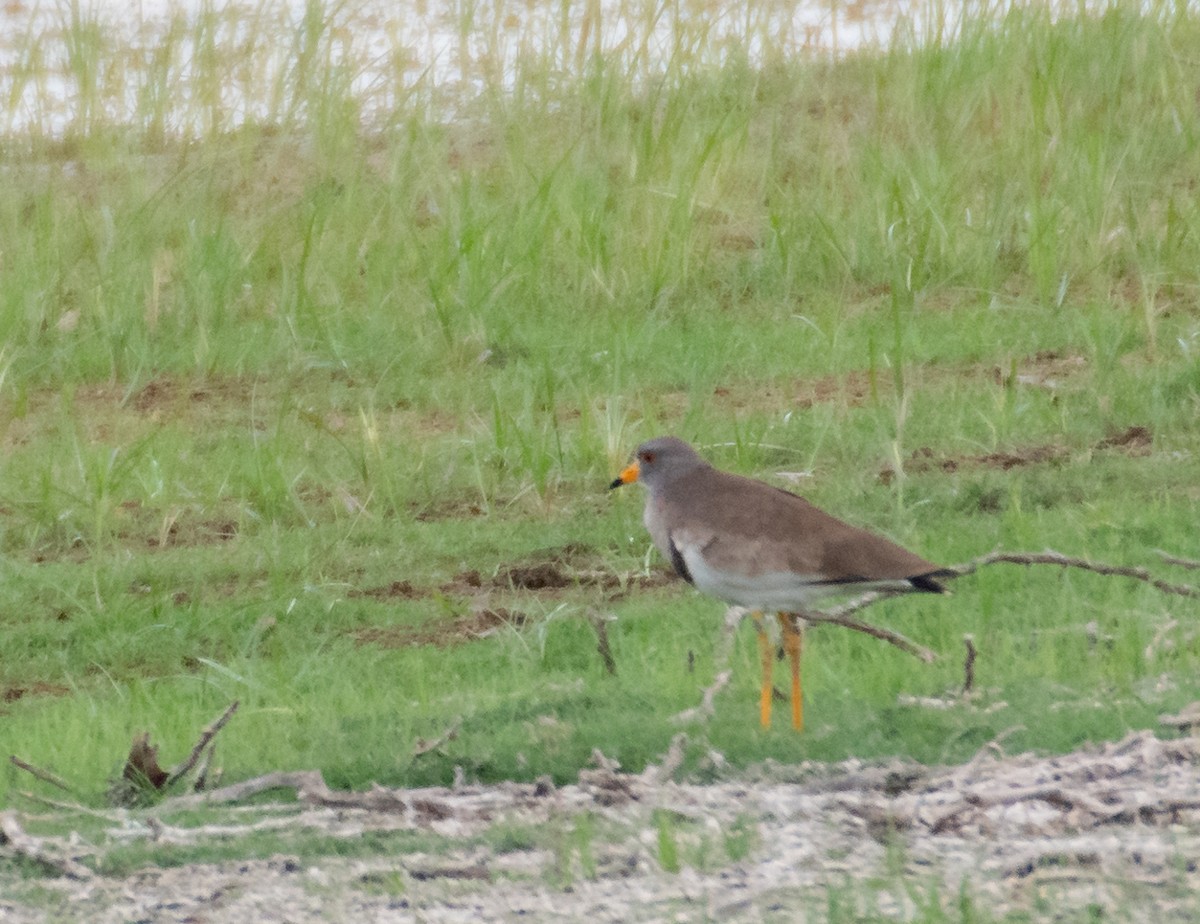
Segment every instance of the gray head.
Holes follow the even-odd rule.
[[[610,485],[610,490],[635,481],[641,481],[651,492],[655,492],[676,478],[700,468],[708,467],[708,463],[686,442],[673,436],[663,436],[644,442],[636,449],[633,460]]]

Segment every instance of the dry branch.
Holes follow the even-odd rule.
[[[808,623],[825,623],[837,625],[872,636],[893,645],[927,663],[937,660],[937,655],[931,650],[894,631],[854,618],[851,614],[879,600],[897,595],[885,592],[871,592],[832,610],[826,611],[810,611],[794,614]]]
[[[27,801],[58,810],[77,814],[81,814],[111,822],[119,822],[122,814],[96,810],[78,803],[68,802],[53,799],[25,790],[18,790],[17,794]]]
[[[1163,714],[1159,716],[1159,723],[1174,728],[1180,731],[1189,731],[1200,725],[1200,702],[1193,702],[1183,707],[1178,714]]]
[[[61,778],[49,771],[27,762],[12,754],[9,761],[15,766],[29,773],[41,781],[48,783],[71,795],[76,795],[72,788]]]
[[[414,824],[434,822],[455,816],[457,812],[443,790],[436,791],[436,795],[427,790],[390,789],[374,785],[366,792],[331,790],[318,770],[272,773],[216,790],[167,799],[159,807],[159,812],[193,808],[207,805],[240,801],[260,793],[276,789],[292,789],[300,801],[313,806],[342,809],[356,809],[407,816]]]
[[[188,757],[169,772],[163,788],[168,788],[188,773],[197,764],[206,748],[215,736],[229,720],[238,708],[239,702],[234,700],[219,717],[203,730],[201,734]]]
[[[962,694],[968,694],[973,690],[975,678],[974,667],[977,655],[977,650],[974,644],[972,635],[966,634],[963,639],[966,652],[964,663],[964,681],[962,689]]]
[[[74,880],[88,880],[94,877],[93,871],[76,861],[73,857],[61,854],[42,843],[41,839],[30,836],[21,827],[14,812],[0,812],[0,852],[6,852],[33,862]]]
[[[589,622],[595,630],[597,637],[597,649],[607,672],[615,676],[617,671],[616,663],[611,650],[607,629],[607,623],[613,618],[609,615],[600,613],[590,609],[587,616]]]
[[[441,748],[447,742],[456,738],[461,728],[463,720],[459,719],[438,737],[428,741],[419,737],[413,745],[412,755],[414,759]]]
[[[667,750],[658,764],[647,764],[641,775],[641,780],[652,785],[661,785],[672,779],[676,773],[683,764],[689,739],[686,733],[680,731],[673,736]]]
[[[206,805],[237,802],[261,793],[276,789],[292,789],[300,796],[308,788],[323,788],[326,784],[318,771],[279,771],[210,791],[165,799],[158,807],[159,811],[192,808]]]
[[[1200,561],[1178,557],[1166,552],[1163,550],[1155,550],[1156,554],[1167,564],[1194,570],[1200,570]]]
[[[1148,583],[1163,593],[1193,598],[1200,597],[1200,588],[1184,584],[1174,584],[1157,578],[1144,568],[1104,564],[1064,555],[1051,549],[1038,553],[1020,553],[998,552],[988,554],[949,569],[959,576],[969,575],[982,567],[997,563],[1006,563],[1027,565],[1046,564],[1067,568],[1075,568],[1103,575],[1122,576]]]
[[[712,684],[703,691],[701,703],[697,706],[684,710],[673,717],[672,721],[678,724],[684,724],[709,718],[714,714],[714,699],[728,684],[731,678],[731,671],[727,669],[719,673]]]
[[[969,575],[986,566],[999,563],[1030,565],[1044,564],[1067,568],[1075,568],[1103,575],[1127,577],[1147,583],[1164,593],[1193,598],[1200,598],[1200,588],[1191,585],[1171,583],[1157,578],[1144,568],[1112,565],[1064,555],[1052,550],[1040,552],[994,552],[946,569],[959,577]],[[867,634],[900,648],[929,664],[938,658],[933,651],[895,632],[852,617],[853,614],[875,603],[905,593],[886,591],[871,591],[831,610],[802,612],[795,615],[809,623],[830,623]],[[1200,568],[1200,563],[1164,556],[1170,563]]]

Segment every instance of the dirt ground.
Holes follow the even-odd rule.
[[[194,807],[196,796],[176,799],[148,812],[128,813],[108,833],[109,843],[193,844],[282,829],[352,839],[383,831],[428,832],[431,852],[301,862],[296,856],[140,870],[123,878],[96,875],[74,861],[104,851],[102,846],[27,836],[17,813],[4,812],[0,852],[24,854],[24,876],[10,863],[0,875],[0,920],[17,924],[47,921],[138,922],[497,921],[778,921],[962,919],[966,908],[985,920],[1013,915],[1049,920],[1185,921],[1200,915],[1200,742],[1192,738],[1163,740],[1143,731],[1116,743],[1057,757],[1003,756],[996,744],[962,767],[931,769],[912,764],[766,767],[739,779],[704,785],[672,781],[672,759],[639,775],[623,774],[597,754],[597,768],[582,771],[578,784],[557,788],[547,783],[350,793],[328,790],[318,774],[277,774],[266,783],[296,790],[299,802],[245,810],[245,823],[184,827],[171,822],[176,809]],[[57,865],[60,875],[29,876],[29,867]],[[497,831],[535,832],[531,837],[504,838]]]

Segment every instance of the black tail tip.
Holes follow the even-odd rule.
[[[921,575],[909,578],[909,581],[915,590],[932,593],[943,594],[949,593],[948,589],[938,578],[945,578],[957,576],[955,572],[948,569],[943,569],[929,574]]]

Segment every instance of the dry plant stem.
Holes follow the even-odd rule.
[[[697,706],[684,710],[673,717],[672,721],[678,724],[684,724],[699,720],[709,719],[715,713],[714,699],[728,684],[731,678],[732,672],[727,669],[719,672],[712,684],[703,691],[701,703]]]
[[[235,699],[217,719],[204,729],[188,757],[170,772],[163,787],[168,788],[188,773],[197,764],[205,749],[215,736],[229,720],[238,708],[239,703]]]
[[[855,599],[831,611],[811,611],[793,614],[808,623],[828,623],[864,633],[893,645],[927,663],[937,660],[937,655],[931,650],[914,642],[901,634],[863,621],[849,615],[856,611],[895,594],[872,592]]]
[[[587,618],[597,634],[597,649],[607,672],[615,677],[617,671],[616,663],[611,650],[607,629],[607,624],[611,617],[595,611],[589,611]]]
[[[40,768],[12,755],[9,761],[15,766],[29,773],[41,781],[48,783],[73,796],[77,795],[68,784],[59,777],[47,770]]]
[[[388,789],[377,785],[365,792],[331,790],[319,770],[272,773],[220,789],[165,800],[158,808],[159,813],[214,804],[236,802],[264,792],[276,789],[293,789],[299,801],[309,805],[343,809],[356,809],[409,816],[416,822],[436,821],[453,815],[440,790],[437,797],[426,790]]]
[[[158,811],[195,808],[204,805],[236,802],[273,789],[292,789],[300,793],[315,787],[318,791],[326,785],[318,770],[308,771],[278,771],[207,792],[175,797],[164,800],[158,807]]]
[[[461,728],[463,720],[459,719],[438,737],[428,741],[419,737],[413,746],[412,757],[416,758],[441,748],[447,742],[456,738]]]
[[[735,606],[727,608],[723,620],[719,645],[714,660],[715,667],[718,674],[727,669],[733,650],[737,630],[742,620],[750,613],[745,608]]]
[[[958,774],[964,782],[971,780],[979,766],[989,757],[999,760],[1006,756],[1002,745],[1005,740],[1015,734],[1026,730],[1026,726],[1019,724],[1010,727],[1001,732],[980,748],[970,760],[959,769]]]
[[[199,763],[192,787],[194,791],[199,792],[209,787],[210,781],[209,777],[211,760],[213,755],[214,749],[210,747],[205,752]],[[218,779],[220,775],[220,770],[218,768],[217,775]]]
[[[88,816],[113,822],[119,821],[120,813],[100,811],[81,804],[52,799],[24,790],[17,790],[18,794],[24,799],[31,802],[59,810]]]
[[[647,768],[646,776],[659,783],[669,781],[683,764],[688,737],[686,733],[680,732],[673,736],[668,749],[657,768]]]
[[[1127,577],[1147,583],[1164,593],[1195,598],[1200,596],[1200,588],[1183,584],[1175,584],[1156,578],[1144,568],[1110,565],[1067,556],[1052,550],[1041,552],[998,552],[985,555],[949,569],[957,576],[968,575],[987,565],[1002,563],[1029,565],[1044,564],[1081,569],[1103,575]],[[851,614],[882,600],[898,594],[876,591],[865,594],[829,611],[815,611],[795,614],[809,623],[831,623],[868,634],[894,645],[928,663],[937,659],[935,653],[895,632],[852,618]],[[1179,559],[1172,562],[1185,565],[1185,560]]]
[[[88,880],[94,877],[93,872],[69,856],[60,856],[54,851],[42,845],[39,839],[26,834],[19,824],[15,812],[1,812],[0,817],[0,850],[14,854],[53,870],[69,878],[77,880]]]
[[[1176,566],[1194,570],[1200,570],[1200,561],[1178,557],[1159,549],[1155,551],[1165,563]]]
[[[977,650],[974,644],[972,635],[966,634],[963,639],[966,652],[964,663],[964,681],[962,689],[963,694],[969,693],[973,690],[975,680],[974,667],[977,655]]]
[[[985,555],[951,569],[958,577],[973,573],[981,567],[997,563],[1006,563],[1027,565],[1038,564],[1047,564],[1084,570],[1103,575],[1124,576],[1150,584],[1163,593],[1195,598],[1200,596],[1200,588],[1183,584],[1175,584],[1156,578],[1144,568],[1110,565],[1067,556],[1052,550],[1048,550],[1038,553],[997,552]]]

